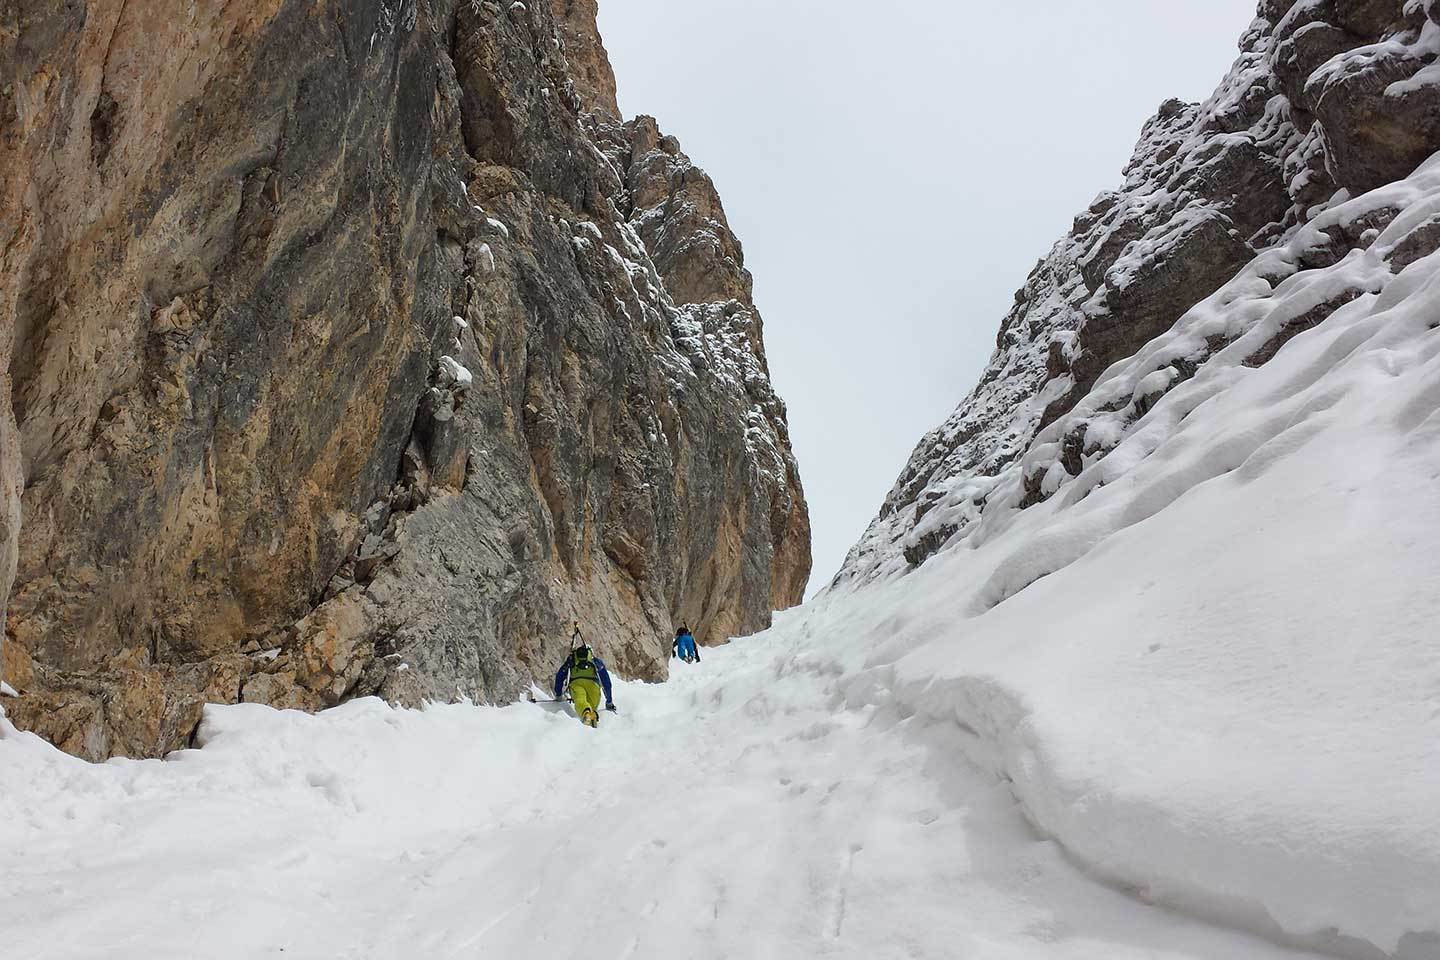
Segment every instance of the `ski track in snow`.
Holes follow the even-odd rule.
[[[0,743],[0,922],[9,955],[31,958],[237,958],[526,957],[584,949],[606,958],[862,957],[1272,960],[1308,956],[1149,906],[1087,877],[1027,825],[1003,783],[965,760],[964,732],[952,722],[903,717],[894,707],[844,708],[836,672],[788,649],[794,639],[781,630],[713,652],[663,685],[619,684],[621,712],[592,732],[555,707],[525,704],[497,708],[457,705],[402,712],[368,699],[314,717],[253,706],[209,708],[202,748],[159,761],[78,762],[9,727]]]

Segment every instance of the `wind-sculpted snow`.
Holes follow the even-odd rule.
[[[1440,144],[1439,5],[1380,1],[1366,4],[1266,2],[1241,41],[1241,55],[1213,96],[1200,106],[1168,101],[1146,125],[1119,190],[1103,192],[1029,276],[997,338],[997,349],[982,379],[949,420],[922,440],[872,524],[848,558],[836,582],[860,582],[912,568],[965,536],[1004,474],[1031,445],[1038,433],[1082,402],[1110,366],[1133,355],[1230,279],[1261,252],[1288,241],[1311,219],[1357,195],[1407,174]],[[1332,241],[1356,247],[1361,231]],[[1041,485],[1025,505],[1047,494]]]
[[[1440,165],[1438,155],[1405,180],[1328,209],[1254,262],[1131,359],[1113,366],[1075,408],[1040,432],[1031,448],[974,502],[941,503],[924,522],[964,526],[957,545],[908,578],[832,593],[810,612],[804,631],[868,646],[866,667],[851,680],[851,704],[887,703],[959,726],[971,739],[970,755],[1007,780],[1032,821],[1093,870],[1155,901],[1353,956],[1435,957],[1440,950],[1440,656],[1436,646],[1440,448]]]
[[[924,440],[833,587],[796,629],[855,649],[846,700],[856,709],[884,704],[961,730],[967,756],[1006,781],[1032,823],[1095,873],[1151,901],[1348,957],[1440,957],[1440,650],[1437,646],[1440,439],[1440,3],[1265,2],[1242,43],[1242,56],[1213,99],[1198,108],[1169,103],[1146,128],[1122,190],[1102,195],[1032,274],[1003,327],[989,371],[953,417]]]

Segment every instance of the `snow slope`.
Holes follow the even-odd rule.
[[[945,504],[968,522],[948,551],[914,574],[873,590],[838,591],[809,612],[813,624],[881,643],[853,682],[863,703],[884,688],[903,708],[954,720],[973,737],[973,752],[1011,784],[1029,818],[1089,867],[1154,899],[1282,937],[1303,938],[1349,954],[1440,958],[1440,554],[1440,190],[1440,156],[1407,179],[1334,206],[1252,264],[1133,357],[1112,366],[1075,410],[1042,431],[1025,456],[984,492],[984,504]],[[1334,241],[1347,231],[1361,237],[1360,246],[1338,254]]]
[[[964,759],[963,733],[949,718],[905,717],[895,705],[845,708],[840,691],[856,689],[837,659],[805,646],[806,620],[790,616],[772,634],[707,653],[704,663],[661,686],[619,685],[622,709],[593,733],[553,708],[444,706],[405,712],[366,699],[314,716],[251,705],[209,708],[202,749],[174,754],[170,760],[84,764],[8,727],[0,744],[0,922],[9,955],[31,958],[530,957],[591,947],[595,956],[649,958],[838,957],[1278,960],[1306,956],[1148,906],[1087,878],[1025,823],[1002,783]]]

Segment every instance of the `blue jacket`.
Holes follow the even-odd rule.
[[[613,703],[611,679],[605,664],[602,659],[597,656],[592,658],[597,670],[607,705]],[[570,668],[570,658],[568,655],[555,677],[554,692],[556,699],[561,699],[563,695]]]
[[[672,656],[678,656],[682,657],[688,654],[698,660],[699,656],[697,642],[689,631],[678,634],[672,644]]]

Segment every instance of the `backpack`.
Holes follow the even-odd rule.
[[[581,680],[598,681],[599,675],[596,659],[588,646],[582,645],[572,652],[570,659],[570,682]]]

